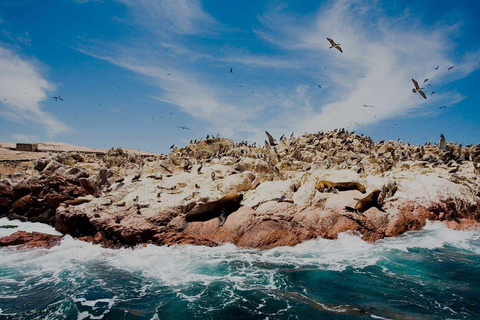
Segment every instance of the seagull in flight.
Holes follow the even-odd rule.
[[[56,100],[54,101],[60,101],[58,100],[63,101],[64,101],[60,96],[56,96],[52,98]]]
[[[316,85],[321,89],[322,87],[320,85]]]
[[[442,106],[440,107],[438,108],[440,109],[447,108],[447,106]]]
[[[233,68],[230,68],[229,73],[233,73]]]
[[[424,99],[427,99],[425,94],[422,90],[422,88],[420,88],[417,81],[413,79],[412,80],[412,81],[415,87],[412,91],[414,93],[418,92]]]
[[[422,82],[425,83],[429,81],[429,79],[426,79]]]
[[[437,92],[433,91],[432,90],[431,95],[432,95]]]
[[[187,127],[183,126],[177,126],[177,128],[180,128],[184,130],[191,130]]]
[[[448,71],[454,68],[454,66],[452,66],[448,68]]]
[[[438,66],[433,69],[438,70],[439,66],[438,64]]]
[[[334,48],[338,49],[341,53],[343,53],[342,48],[341,50],[340,44],[337,44],[334,42],[335,41],[329,38],[326,39],[330,42],[331,46],[329,49]]]
[[[368,107],[372,108],[375,106],[371,105],[362,105],[362,106],[367,108]]]

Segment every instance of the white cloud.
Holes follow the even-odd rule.
[[[5,108],[0,113],[0,115],[10,120],[19,122],[32,121],[40,124],[45,127],[50,137],[60,133],[67,132],[69,127],[52,115],[42,110],[40,104],[47,96],[47,92],[53,90],[54,86],[43,77],[35,64],[20,57],[12,51],[6,48],[0,46],[0,102]]]
[[[35,142],[39,142],[40,140],[40,138],[36,135],[35,135],[17,134],[19,133],[15,134],[12,134],[11,137],[12,141],[17,142],[30,143]]]
[[[413,19],[388,19],[380,14],[381,10],[369,1],[359,0],[355,1],[337,0],[332,5],[321,7],[316,16],[303,19],[282,12],[283,7],[274,9],[260,18],[265,28],[256,31],[258,35],[286,50],[290,50],[292,55],[301,55],[308,61],[314,74],[319,74],[323,81],[330,84],[329,95],[335,99],[329,103],[308,99],[298,107],[308,109],[307,103],[316,107],[296,119],[293,129],[299,131],[314,131],[345,127],[353,128],[359,125],[366,125],[404,114],[408,110],[430,108],[439,104],[454,104],[462,100],[462,96],[453,92],[437,93],[425,100],[410,91],[413,87],[411,77],[422,83],[427,77],[437,91],[443,85],[468,75],[479,67],[478,55],[467,55],[463,61],[454,61],[448,48],[455,47],[448,37],[448,27],[423,27]],[[342,44],[343,54],[334,49],[328,50],[327,36]],[[457,65],[453,71],[446,71],[449,65]],[[362,108],[363,104],[375,105],[375,108]],[[441,65],[438,71],[433,69],[437,65]],[[427,96],[431,92],[427,89]]]
[[[277,136],[294,131],[298,133],[319,131],[342,127],[352,129],[358,126],[367,126],[386,119],[403,116],[408,112],[410,116],[428,114],[442,104],[452,105],[464,99],[460,93],[445,90],[442,86],[468,75],[479,67],[480,57],[475,53],[467,54],[462,59],[454,58],[452,35],[459,27],[440,25],[427,27],[419,23],[421,19],[408,12],[398,17],[387,16],[377,2],[362,0],[337,0],[320,7],[318,11],[307,15],[298,15],[287,12],[287,6],[276,6],[259,17],[260,26],[254,30],[256,35],[277,47],[275,54],[253,54],[246,48],[223,45],[206,47],[194,41],[184,42],[194,36],[213,36],[219,39],[227,38],[228,34],[218,34],[226,29],[202,9],[200,2],[195,0],[177,2],[172,0],[152,1],[117,0],[126,5],[136,24],[148,29],[148,35],[142,34],[143,38],[127,45],[99,44],[89,48],[82,46],[79,51],[107,61],[146,77],[161,92],[153,94],[156,99],[175,105],[195,119],[209,121],[208,133],[219,132],[226,137],[263,141],[265,129]],[[411,77],[421,82],[428,77],[436,93],[424,100],[417,93],[413,95]],[[218,67],[228,68],[233,65],[235,78],[231,79],[217,73]],[[343,54],[334,49],[329,50],[328,36],[342,44]],[[363,108],[363,104],[375,105],[375,108]],[[455,69],[447,71],[449,65],[455,65]],[[438,71],[432,69],[437,65],[441,66]]]
[[[176,34],[184,34],[188,35],[201,34],[208,31],[209,32],[218,25],[217,21],[202,9],[200,0],[116,0],[126,5],[132,11],[134,19],[138,24],[146,26],[152,31],[157,34],[169,32]]]

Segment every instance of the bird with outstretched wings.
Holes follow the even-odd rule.
[[[331,46],[329,49],[334,48],[338,49],[341,53],[343,53],[342,48],[341,50],[340,44],[335,43],[335,41],[329,38],[326,39],[330,42]]]
[[[412,80],[412,81],[415,87],[412,91],[414,93],[418,92],[424,99],[428,99],[427,98],[425,94],[422,90],[422,88],[420,88],[417,81],[413,79]]]
[[[183,126],[177,126],[177,127],[182,129],[185,130],[191,130],[187,127]]]
[[[274,139],[266,130],[265,132],[268,138],[269,142],[269,143],[271,146],[275,146],[276,144]]]

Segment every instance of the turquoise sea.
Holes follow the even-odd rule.
[[[111,250],[65,237],[60,246],[49,249],[32,249],[0,248],[0,319],[251,319],[480,319],[480,231],[450,231],[441,222],[430,223],[421,231],[411,232],[399,238],[383,240],[373,244],[367,243],[354,234],[341,234],[338,240],[315,239],[293,247],[282,247],[264,251],[240,249],[232,245],[217,247],[178,246],[166,247],[150,246],[131,249]],[[0,229],[0,237],[18,230],[37,230],[45,232],[55,232],[49,226],[0,219],[0,225],[12,224],[19,225],[18,229]]]

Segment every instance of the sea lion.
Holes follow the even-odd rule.
[[[334,189],[338,191],[357,190],[363,193],[366,193],[366,187],[359,183],[355,182],[340,182],[336,183],[331,181],[321,180],[323,181],[319,181],[316,185],[316,189],[321,192],[325,192],[325,188],[328,191]]]
[[[241,205],[240,203],[243,199],[243,195],[239,193],[232,193],[223,197],[219,200],[196,206],[186,214],[185,219],[183,226],[184,230],[189,222],[201,221],[202,222],[210,220],[219,217],[219,227],[221,227],[225,222],[229,214],[230,214],[237,210]]]
[[[380,211],[385,212],[381,207],[378,201],[381,190],[379,189],[374,189],[370,194],[363,198],[358,200],[358,201],[354,208],[347,206],[345,206],[345,210],[352,212],[361,213],[362,213],[373,207],[375,207],[380,210]]]

